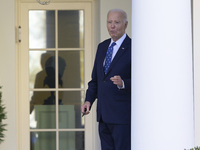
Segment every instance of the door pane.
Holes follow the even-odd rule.
[[[59,132],[59,150],[84,150],[84,132]]]
[[[62,79],[63,80],[58,82],[63,84],[61,87],[59,84],[59,87],[66,88],[84,88],[84,51],[59,51],[58,55],[59,55],[60,58],[64,59],[64,61],[66,65],[66,67],[61,67],[62,63],[59,64],[59,80]],[[64,69],[66,70],[63,70]],[[60,77],[61,75],[61,78]]]
[[[84,150],[85,134],[85,129],[84,117],[82,117],[80,107],[84,100],[85,74],[85,64],[84,33],[84,10],[29,10],[29,82],[30,104],[30,130],[31,150]]]
[[[83,31],[84,33],[83,26],[83,19],[84,21],[83,14],[83,10],[66,10],[62,11],[58,11],[58,47],[61,48],[83,48]]]
[[[29,13],[29,47],[30,49],[43,48],[55,48],[55,11],[51,11],[35,10],[30,10]]]
[[[30,139],[31,143],[30,148],[32,150],[56,150],[56,132],[31,132],[30,135],[31,135]]]
[[[49,51],[29,51],[29,76],[30,80],[29,84],[31,89],[36,88],[55,88],[55,52]]]
[[[33,91],[35,92],[30,92],[31,96],[30,109],[30,128],[33,129],[55,129],[56,127],[56,118],[55,101],[55,92],[53,91]]]
[[[66,128],[84,128],[84,123],[82,119],[81,112],[80,108],[82,103],[84,99],[84,91],[61,91],[59,92],[59,96],[62,100],[62,104],[64,105],[59,105],[59,117],[60,115],[59,122],[59,128],[63,129]]]

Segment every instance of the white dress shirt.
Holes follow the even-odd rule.
[[[118,51],[121,45],[126,37],[126,34],[124,34],[120,39],[115,42],[116,44],[113,48],[112,61]],[[111,42],[109,46],[110,47],[113,42],[114,42],[112,38],[111,41]]]

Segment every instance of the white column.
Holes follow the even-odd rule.
[[[194,57],[194,92],[195,114],[195,144],[200,146],[200,100],[200,79],[200,50],[200,29],[200,1],[198,0],[193,0],[193,29],[194,35],[193,33],[194,41],[193,40],[194,47],[194,51],[193,49]]]
[[[193,110],[193,69],[192,50],[191,17],[191,7],[190,0],[132,0],[132,72],[132,150],[182,150],[194,147]]]

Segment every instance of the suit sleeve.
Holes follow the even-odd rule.
[[[85,101],[89,101],[92,107],[93,102],[96,100],[97,96],[97,85],[98,87],[97,82],[97,53],[96,56],[92,72],[91,78],[92,78],[88,83],[88,88],[86,92],[86,96]]]
[[[125,89],[124,90],[128,91],[126,92],[131,92],[131,79],[124,79],[123,82],[124,80]]]

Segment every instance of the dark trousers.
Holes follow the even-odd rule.
[[[99,134],[101,142],[101,146],[102,150],[131,150],[131,128],[130,124],[111,124],[105,123],[101,120],[99,123]]]

